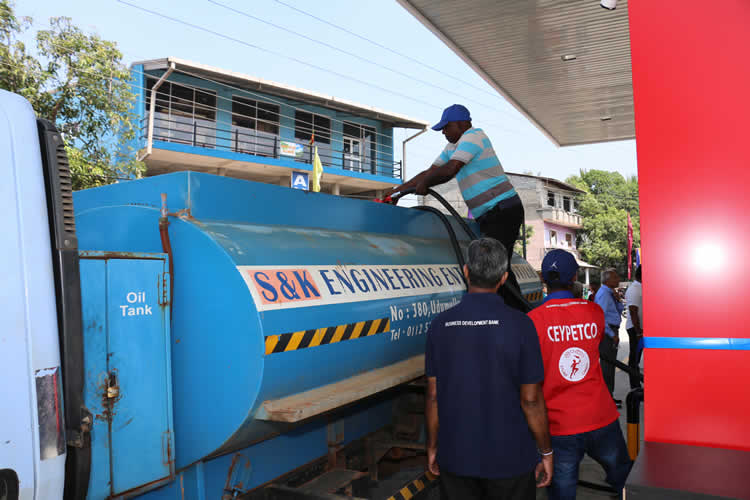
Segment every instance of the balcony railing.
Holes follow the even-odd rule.
[[[580,215],[569,212],[562,209],[551,207],[545,207],[540,209],[542,217],[545,220],[562,225],[580,227],[582,226],[582,218]]]
[[[275,134],[237,126],[222,126],[212,121],[182,117],[173,117],[161,116],[157,114],[154,121],[153,140],[168,142],[271,158],[283,158],[312,165],[314,148],[309,145],[284,140]],[[402,174],[401,162],[394,162],[372,157],[368,155],[354,155],[332,148],[330,144],[318,142],[313,145],[318,147],[318,155],[324,167],[331,167],[351,171],[400,179]],[[147,139],[148,129],[148,119],[144,118],[141,122],[141,139]]]
[[[577,260],[581,260],[581,256],[577,248],[572,248],[565,245],[560,244],[556,245],[553,245],[549,243],[545,243],[545,247],[540,249],[539,250],[539,261],[541,262],[544,258],[548,252],[557,249],[562,249],[567,251],[573,253]]]

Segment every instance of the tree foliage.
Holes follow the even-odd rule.
[[[519,236],[515,243],[514,248],[514,252],[518,254],[523,256],[523,249],[524,231],[525,233],[525,239],[527,247],[529,246],[532,237],[534,233],[534,227],[530,225],[523,225],[519,233]]]
[[[37,31],[34,36],[35,45],[33,54],[21,40],[23,34],[32,29],[33,21],[28,17],[17,17],[10,1],[0,0],[0,88],[19,94],[28,99],[38,116],[54,123],[64,138],[72,172],[74,189],[78,189],[110,183],[115,179],[139,174],[144,168],[142,163],[136,161],[134,151],[127,146],[137,134],[137,121],[133,112],[135,97],[128,83],[130,75],[114,42],[107,41],[94,34],[86,34],[65,17],[50,18],[50,28]]]
[[[586,192],[579,197],[577,205],[579,214],[583,217],[583,229],[579,234],[578,249],[585,261],[603,268],[616,267],[622,275],[627,276],[627,214],[630,213],[633,227],[633,250],[640,245],[640,222],[639,213],[638,182],[636,177],[624,178],[620,173],[598,170],[581,171],[580,175],[569,177],[566,182]]]

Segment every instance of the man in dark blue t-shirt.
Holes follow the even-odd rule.
[[[535,500],[536,487],[548,486],[553,472],[553,462],[545,404],[541,385],[544,375],[539,343],[533,322],[525,315],[507,306],[496,292],[507,277],[508,260],[506,250],[500,242],[489,237],[471,242],[464,272],[469,285],[468,292],[459,304],[437,316],[433,321],[427,335],[426,359],[427,393],[425,412],[428,433],[427,440],[428,468],[432,473],[441,475],[442,498],[452,499],[490,498]]]

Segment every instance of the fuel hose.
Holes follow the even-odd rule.
[[[453,228],[448,218],[441,212],[433,207],[419,206],[414,208],[437,214],[445,226],[450,238],[459,263],[463,269],[465,260]],[[464,230],[470,240],[478,239],[476,235],[462,216],[460,216],[453,206],[438,193],[432,189],[428,189],[428,194],[434,198],[445,208]],[[508,283],[503,287],[503,291],[511,296],[519,306],[520,310],[525,313],[532,309],[531,305],[521,293],[520,288],[512,285]],[[402,197],[415,192],[414,187],[400,192],[392,197],[393,204],[397,204]],[[510,271],[511,262],[507,263]]]

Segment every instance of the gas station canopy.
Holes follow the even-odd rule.
[[[635,138],[627,0],[620,0],[615,10],[603,9],[597,0],[398,0],[400,4],[437,36],[557,145],[566,146]]]

